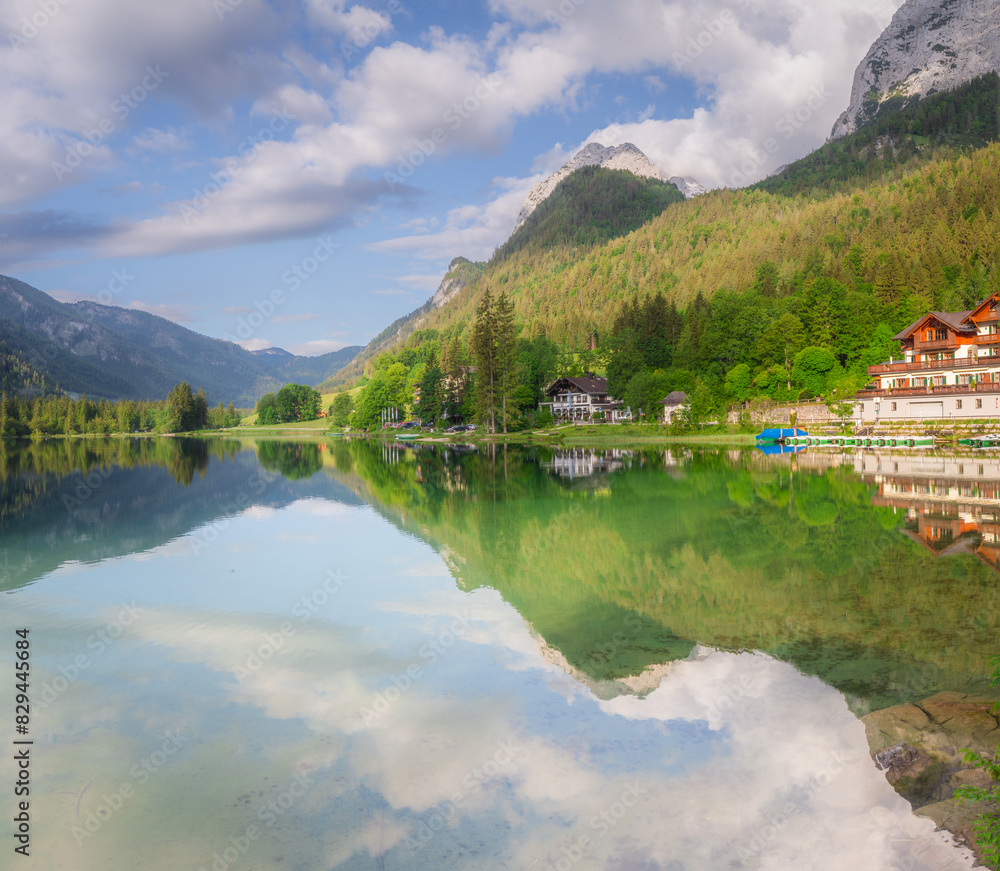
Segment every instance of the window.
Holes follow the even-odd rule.
[[[981,409],[982,407],[982,399],[978,397],[975,401],[975,405],[976,409]]]
[[[897,404],[896,402],[892,402],[891,405],[891,411],[896,411],[897,409]]]
[[[957,399],[955,405],[956,409],[962,409],[962,401],[961,399]]]
[[[979,464],[978,469],[978,475],[983,477],[984,473],[984,466]]]
[[[958,472],[959,476],[964,475],[964,466],[963,464],[959,464],[958,468]]]

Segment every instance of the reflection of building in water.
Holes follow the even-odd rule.
[[[581,448],[554,451],[551,462],[541,464],[561,477],[567,477],[571,480],[603,473],[609,473],[623,468],[624,458],[631,457],[632,452],[620,450],[606,450],[602,451]]]
[[[878,493],[872,499],[872,504],[906,512],[906,534],[937,555],[972,553],[995,568],[1000,569],[1000,457],[967,457],[858,452],[849,456],[841,455],[841,462],[853,466],[858,474],[877,485]],[[813,465],[806,456],[799,456],[800,466]]]

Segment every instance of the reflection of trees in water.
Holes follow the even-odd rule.
[[[21,514],[56,486],[61,479],[78,475],[84,488],[97,483],[114,468],[157,467],[166,468],[175,481],[187,487],[197,474],[204,477],[211,458],[232,460],[240,447],[239,441],[223,439],[142,438],[111,438],[107,439],[68,439],[0,441],[0,520]]]
[[[276,471],[289,480],[298,480],[310,477],[322,468],[322,461],[318,445],[306,443],[292,443],[280,441],[264,441],[257,444],[258,459],[262,467],[270,471]]]
[[[1000,590],[991,571],[969,556],[942,563],[902,536],[903,515],[872,503],[873,487],[848,468],[809,472],[750,453],[697,450],[684,453],[638,450],[621,458],[621,469],[571,481],[546,472],[555,454],[543,449],[480,445],[476,452],[418,448],[384,459],[380,443],[349,441],[330,452],[337,470],[396,522],[438,546],[463,589],[491,586],[573,665],[594,677],[634,673],[637,668],[685,655],[680,639],[731,649],[755,648],[792,662],[861,701],[879,706],[926,696],[936,689],[956,689],[981,670],[981,650],[988,649],[1000,624]],[[908,674],[914,666],[934,668],[935,683],[914,694]]]

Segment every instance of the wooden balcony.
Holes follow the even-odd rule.
[[[1000,344],[1000,333],[994,333],[975,336],[975,345],[991,345]]]
[[[958,337],[952,336],[942,340],[926,341],[916,341],[914,344],[914,350],[918,352],[944,351],[957,350],[959,346]]]
[[[970,368],[995,365],[1000,367],[1000,355],[995,357],[981,356],[977,358],[969,358],[942,360],[933,360],[910,363],[904,362],[890,364],[886,363],[868,367],[868,374],[873,375],[914,372],[930,370]]]
[[[876,398],[887,399],[894,399],[898,397],[966,395],[981,393],[1000,393],[1000,382],[981,382],[974,385],[942,385],[930,387],[914,387],[877,390],[861,390],[854,397],[859,400]]]

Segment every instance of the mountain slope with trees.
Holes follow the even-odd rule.
[[[926,159],[952,157],[1000,140],[1000,75],[992,73],[974,79],[951,92],[936,94],[918,101],[914,99],[899,111],[881,114],[853,135],[830,142],[798,161],[755,185],[753,189],[788,195],[807,193],[843,193],[857,187],[899,177],[918,168]]]
[[[318,388],[329,390],[357,379],[379,354],[402,345],[416,332],[440,321],[440,312],[450,310],[454,302],[467,287],[477,284],[484,275],[512,257],[531,258],[555,250],[568,252],[571,257],[609,240],[623,236],[640,227],[669,207],[686,200],[674,184],[650,178],[641,178],[628,171],[607,169],[599,166],[584,166],[562,180],[551,194],[532,211],[525,221],[495,253],[488,264],[474,263],[462,257],[453,260],[437,294],[420,308],[389,325],[348,366]]]
[[[265,392],[278,388],[292,377],[320,382],[347,363],[357,349],[346,349],[318,358],[286,357],[259,357],[236,344],[203,336],[167,320],[145,312],[89,302],[63,303],[16,279],[0,275],[0,340],[7,350],[45,377],[47,387],[111,399],[133,399],[164,398],[176,382],[200,383],[215,400],[250,405]]]
[[[790,197],[761,190],[719,191],[671,207],[629,235],[593,248],[524,249],[490,262],[480,279],[424,319],[420,330],[368,365],[367,372],[402,362],[399,383],[417,384],[421,376],[413,361],[429,341],[441,348],[456,348],[474,363],[470,343],[482,299],[507,293],[522,342],[544,341],[550,345],[548,376],[605,368],[614,383],[611,391],[634,407],[656,409],[651,396],[681,389],[692,397],[692,408],[701,416],[713,415],[732,403],[762,395],[774,400],[851,394],[866,382],[866,367],[899,352],[891,336],[929,310],[963,310],[1000,287],[1000,145],[994,144],[968,154],[928,161],[895,179],[864,185],[844,193],[815,193]],[[642,343],[648,340],[657,348],[651,354]]]

